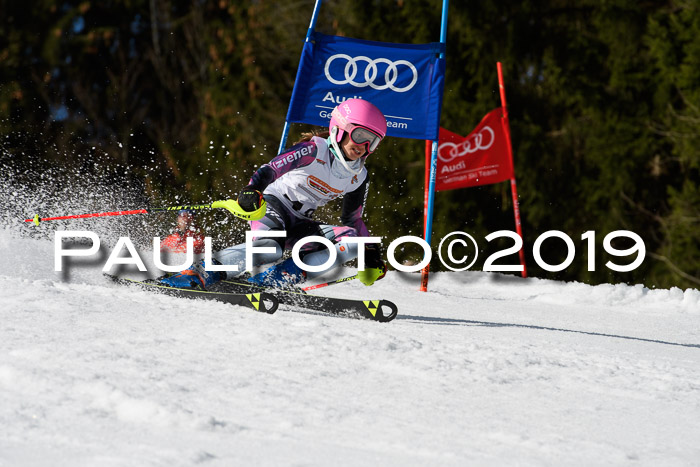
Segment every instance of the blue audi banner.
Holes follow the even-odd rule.
[[[309,41],[305,42],[286,121],[325,126],[329,124],[331,110],[338,104],[350,98],[361,98],[370,101],[384,113],[387,119],[389,136],[433,140],[438,140],[440,116],[444,83],[445,60],[438,57],[444,50],[444,44],[438,43],[420,44],[401,44],[380,42],[325,35],[314,32]]]

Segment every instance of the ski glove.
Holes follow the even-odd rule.
[[[369,286],[373,285],[375,281],[382,279],[386,275],[387,267],[381,256],[381,248],[379,244],[365,244],[365,269],[358,271],[358,278],[364,285]]]
[[[237,200],[240,207],[244,210],[248,212],[253,212],[259,209],[263,201],[263,194],[258,190],[249,187],[245,187],[240,193]]]
[[[375,281],[382,279],[385,275],[387,270],[385,264],[383,268],[367,268],[358,272],[358,278],[364,285],[369,286],[373,285]]]

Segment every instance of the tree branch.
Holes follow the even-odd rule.
[[[696,284],[700,284],[700,278],[691,275],[683,271],[673,263],[670,259],[665,256],[654,253],[649,251],[649,256],[655,259],[666,263],[673,272],[687,280]]]

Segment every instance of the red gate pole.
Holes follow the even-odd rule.
[[[426,151],[425,180],[424,203],[424,238],[427,238],[427,223],[429,195],[430,170],[432,146],[432,142],[426,139]],[[421,281],[419,290],[423,292],[427,292],[430,264],[428,264],[421,271]]]
[[[520,238],[523,238],[520,215],[520,211],[518,199],[515,174],[514,170],[513,155],[509,123],[507,109],[505,90],[503,78],[501,62],[497,62],[497,66],[500,94],[503,113],[502,120],[505,132],[509,157],[511,166],[511,172],[513,175],[510,181],[515,221],[516,231]],[[527,278],[527,272],[525,263],[524,248],[521,248],[519,252],[520,262],[523,268],[521,275]]]

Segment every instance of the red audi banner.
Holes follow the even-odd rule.
[[[498,183],[514,178],[513,164],[509,153],[508,142],[504,128],[503,109],[499,107],[488,113],[474,130],[466,138],[442,128],[439,131],[436,191],[440,191]]]
[[[436,191],[492,184],[510,180],[511,191],[516,231],[518,236],[523,239],[510,133],[504,82],[501,63],[497,61],[497,68],[501,107],[493,110],[486,115],[479,124],[466,138],[440,127],[438,141],[426,141],[426,177],[424,231],[427,240],[430,229],[429,218],[429,206],[431,201],[429,187],[434,184]],[[428,280],[430,265],[422,270],[420,291],[427,291]],[[520,248],[519,255],[522,277],[527,277],[524,248]],[[434,151],[437,155],[433,160],[431,156]]]

